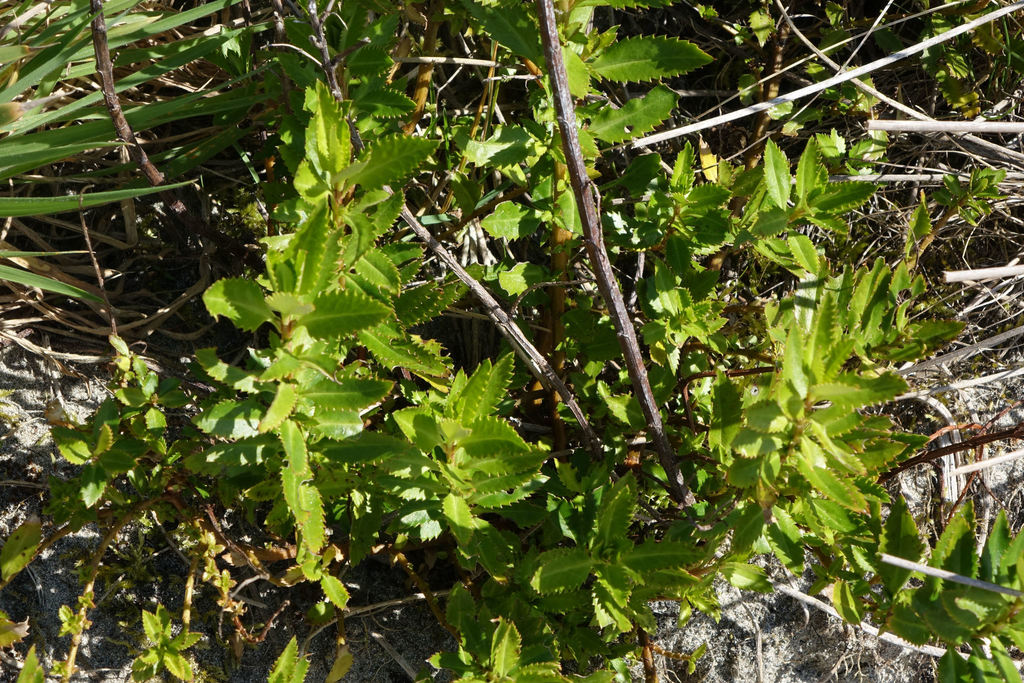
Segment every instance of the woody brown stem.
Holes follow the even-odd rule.
[[[105,104],[119,139],[125,143],[130,157],[142,171],[151,185],[156,187],[164,184],[166,178],[150,160],[127,120],[120,105],[115,86],[112,61],[110,55],[102,0],[90,0],[91,11],[95,14],[91,24],[96,67]],[[192,215],[182,200],[170,190],[163,190],[159,195],[179,225],[190,233],[199,235],[211,241],[224,251],[256,269],[263,269],[262,261],[258,253],[248,250],[225,234],[212,229],[208,224]],[[174,236],[183,241],[179,232]]]
[[[772,44],[772,60],[768,70],[771,76],[762,88],[762,101],[768,101],[777,97],[779,93],[780,79],[783,56],[783,49],[789,33],[789,25],[785,23],[778,29]],[[746,155],[745,165],[748,170],[756,167],[764,147],[764,140],[770,120],[769,109],[758,113],[753,134],[753,145]]]
[[[667,476],[669,493],[677,503],[689,506],[695,503],[695,498],[684,482],[674,450],[669,442],[659,410],[654,398],[635,332],[604,245],[596,199],[596,187],[588,177],[578,136],[574,105],[569,91],[567,75],[563,59],[552,0],[537,0],[544,50],[569,178],[583,226],[584,242],[599,290],[608,308],[624,357],[631,383],[642,410],[661,464]]]
[[[424,112],[434,68],[433,62],[421,63],[418,69],[413,98],[415,108],[403,130],[407,134],[414,132]],[[436,17],[437,6],[432,6],[427,9],[427,23],[423,43],[422,54],[431,55],[436,51],[436,41],[440,22]]]

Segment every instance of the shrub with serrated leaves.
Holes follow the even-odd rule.
[[[530,87],[529,116],[488,129],[458,119],[436,139],[401,134],[398,119],[420,107],[389,82],[397,10],[342,2],[338,24],[330,26],[340,98],[296,54],[282,53],[279,66],[299,87],[279,122],[279,153],[292,183],[278,188],[274,217],[285,229],[266,239],[266,270],[258,279],[221,279],[203,295],[209,313],[255,335],[245,360],[229,362],[211,348],[195,353],[194,374],[209,391],[191,396],[154,373],[119,340],[114,393],[87,423],[53,429],[61,454],[82,469],[78,478],[52,484],[49,512],[64,532],[104,519],[122,526],[147,511],[180,524],[177,534],[224,611],[239,617],[235,577],[219,558],[242,550],[206,515],[211,504],[250,512],[272,538],[285,539],[273,570],[253,551],[243,561],[281,585],[315,584],[324,596],[312,615],[345,617],[344,571],[367,556],[427,549],[450,561],[458,576],[436,616],[458,640],[458,651],[439,653],[430,661],[467,681],[621,680],[655,623],[651,600],[676,600],[683,625],[695,609],[718,618],[717,577],[746,590],[771,591],[768,575],[752,558],[771,553],[792,574],[814,573],[813,594],[828,590],[838,613],[852,624],[868,618],[909,641],[950,646],[937,671],[944,681],[968,675],[1019,680],[1007,648],[1024,646],[1020,608],[1024,543],[1001,515],[978,556],[972,506],[961,507],[930,552],[906,504],[878,482],[925,444],[873,409],[907,390],[888,364],[923,358],[960,331],[959,324],[918,319],[925,280],[905,263],[836,268],[807,234],[846,234],[849,213],[872,198],[874,185],[829,182],[820,137],[807,142],[794,169],[782,148],[768,141],[761,166],[741,168],[718,159],[713,172],[686,143],[670,158],[644,153],[616,171],[611,152],[618,143],[663,125],[678,102],[674,92],[657,81],[699,69],[711,58],[687,40],[656,36],[623,38],[589,29],[593,7],[665,4],[589,1],[572,4],[559,18],[571,92],[577,98],[583,153],[603,197],[604,245],[617,264],[635,273],[634,322],[641,331],[653,393],[664,412],[667,435],[697,503],[683,507],[670,497],[662,463],[647,453],[644,420],[606,309],[589,283],[571,290],[567,265],[581,249],[580,220],[565,170],[549,87]],[[538,394],[507,350],[471,368],[460,368],[423,326],[465,295],[463,284],[426,266],[423,247],[407,238],[398,224],[409,180],[425,169],[452,170],[438,225],[483,211],[482,228],[510,245],[495,268],[474,271],[528,308],[546,311],[547,353],[569,359],[558,367],[598,432],[604,452],[585,451],[568,407],[550,398],[547,417],[529,411]],[[465,0],[425,19],[490,35],[509,69],[519,57],[544,68],[536,16],[520,2]],[[139,656],[136,671],[186,673],[190,632],[173,639],[169,614],[163,607],[144,617],[151,647]],[[34,521],[9,538],[0,556],[5,582],[28,563],[42,540]],[[939,202],[981,212],[995,187],[984,173],[964,188],[950,183]],[[754,279],[725,281],[719,264],[732,256],[789,291],[748,298]],[[914,572],[882,562],[882,553],[992,584],[1003,592],[931,577],[909,584]],[[302,681],[307,667],[294,638],[271,671],[271,680]],[[601,87],[607,82],[647,84],[645,93],[616,110]],[[77,609],[63,613],[67,633],[82,634],[92,602],[88,589]],[[517,420],[530,415],[550,425],[552,437],[525,438]],[[927,233],[927,213],[917,212],[905,254]],[[550,236],[549,262],[516,260]],[[311,26],[291,17],[285,28],[293,41],[310,38]],[[329,680],[339,680],[352,660],[341,646]],[[196,411],[187,425],[173,412],[190,403]],[[565,674],[566,660],[585,675]]]

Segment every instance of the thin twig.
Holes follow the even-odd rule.
[[[328,45],[323,28],[323,24],[318,13],[317,0],[309,0],[307,7],[309,20],[312,31],[311,40],[318,49],[321,57],[321,68],[325,74],[329,88],[334,98],[341,101],[344,97],[337,78],[337,74],[329,54]],[[293,12],[296,10],[293,5]]]
[[[880,483],[885,483],[900,473],[918,465],[931,462],[949,454],[964,451],[972,450],[990,443],[1006,439],[1024,439],[1024,422],[1011,428],[990,433],[980,434],[967,439],[958,444],[932,449],[909,458],[877,478]]]
[[[441,609],[433,595],[433,593],[426,581],[415,571],[415,569],[401,551],[393,551],[393,561],[403,569],[425,597],[427,605],[441,626],[445,628],[456,640],[460,640],[460,633],[448,620],[445,614]]]
[[[1024,457],[1024,449],[1019,449],[1003,455],[990,458],[961,466],[953,470],[953,474],[965,474],[982,470],[1007,462],[1019,459]]]
[[[931,38],[847,72],[839,73],[828,79],[760,103],[756,103],[745,108],[682,127],[637,139],[632,144],[632,148],[640,148],[693,133],[749,116],[785,103],[792,102],[871,73],[888,65],[924,51],[933,46],[945,42],[1002,17],[1024,8],[1024,0],[1004,7]]]
[[[468,66],[491,67],[501,67],[514,69],[519,67],[515,64],[504,64],[492,60],[469,58],[434,56],[408,56],[394,58],[393,61],[401,63],[420,64],[444,64]]]
[[[691,505],[696,501],[683,480],[675,452],[668,440],[657,404],[654,398],[633,326],[614,275],[604,246],[602,230],[595,198],[596,188],[588,177],[578,137],[576,117],[559,40],[553,4],[551,0],[537,0],[537,4],[544,49],[569,177],[584,230],[584,241],[599,288],[607,306],[623,352],[629,376],[669,483],[669,491],[677,503]]]
[[[644,679],[645,683],[658,683],[659,679],[657,673],[654,663],[652,651],[652,644],[648,633],[643,628],[637,628],[638,637],[641,647],[641,655],[644,671]]]
[[[151,185],[155,187],[164,184],[165,177],[149,159],[136,137],[121,108],[114,83],[113,67],[110,55],[102,0],[90,0],[91,11],[95,14],[92,23],[92,38],[99,80],[105,104],[119,139],[126,143],[129,154],[142,171]],[[249,250],[223,232],[214,230],[205,222],[193,216],[182,200],[169,190],[163,190],[159,195],[169,209],[180,227],[208,239],[225,251],[251,267],[259,269],[263,268],[261,257],[254,251]],[[174,235],[183,241],[189,236]]]
[[[964,282],[971,281],[975,282],[994,279],[1013,278],[1024,274],[1024,265],[1017,265],[1013,266],[1007,266],[955,271],[945,271],[944,276],[946,283],[957,282]]]
[[[84,218],[81,208],[83,194],[79,192],[79,218],[88,253],[96,275],[99,289],[102,297],[106,306],[106,313],[110,327],[112,336],[117,338],[118,334],[115,313],[105,286],[105,281],[93,247],[89,230]]]
[[[917,132],[940,132],[952,134],[991,133],[1019,134],[1024,133],[1024,123],[1020,122],[990,121],[913,121],[903,120],[869,119],[866,123],[866,130],[871,131]]]
[[[488,316],[524,362],[532,374],[549,388],[553,388],[572,413],[581,427],[588,450],[596,457],[602,457],[604,449],[599,438],[573,394],[555,372],[549,363],[484,286],[465,270],[456,258],[442,245],[433,236],[418,220],[409,208],[403,204],[401,216],[414,232],[467,287],[480,302]]]
[[[925,575],[984,590],[1003,594],[1018,598],[1024,596],[1024,592],[965,576],[945,570],[932,567],[902,558],[883,553],[881,553],[881,561],[887,564],[921,573]]]
[[[133,160],[140,168],[154,187],[164,184],[164,176],[149,159],[123,114],[116,91],[113,74],[113,67],[109,51],[103,5],[103,0],[90,0],[91,9],[94,14],[92,22],[92,37],[98,75],[105,103],[119,138],[128,145],[128,152]]]
[[[756,683],[764,683],[765,677],[763,655],[763,636],[758,622],[749,606],[745,602],[741,604],[749,619],[755,633],[756,659],[757,664],[756,675]]]
[[[922,361],[911,366],[897,370],[897,374],[904,376],[916,373],[926,369],[957,361],[993,348],[1003,342],[1024,335],[1024,325],[1020,325],[1008,331],[998,334],[957,350],[932,359]]]
[[[1024,155],[973,135],[966,135],[960,138],[960,143],[982,150],[996,157],[1005,159],[1012,163],[1024,164]],[[884,102],[895,109],[918,121],[933,121],[930,117],[884,94],[861,80],[854,78],[850,82],[861,91]],[[820,59],[838,73],[844,72],[845,65],[840,65],[813,44],[795,25],[781,0],[775,0],[776,4],[793,33]],[[876,181],[864,179],[868,182]]]
[[[405,597],[383,601],[371,604],[345,608],[343,613],[346,618],[353,617],[379,611],[391,607],[399,607],[414,602],[427,600],[426,594],[422,593],[415,593]],[[445,598],[452,591],[449,589],[437,590],[431,592],[434,598]]]
[[[89,626],[86,620],[89,611],[95,607],[93,590],[102,559],[110,545],[115,539],[125,525],[139,518],[142,513],[153,505],[167,499],[162,495],[154,498],[138,502],[110,527],[93,554],[86,574],[87,578],[80,598],[76,615],[77,623],[86,625],[80,630],[75,630],[72,635],[71,643],[64,664],[64,674],[62,678],[63,683],[68,683],[71,679],[75,672],[75,663],[85,629]]]
[[[410,681],[417,681],[417,672],[403,656],[379,633],[375,631],[370,631],[369,634],[379,646],[387,652],[407,675]]]
[[[947,176],[968,180],[971,174],[963,173],[909,173],[905,174],[889,173],[859,175],[845,174],[829,175],[829,182],[852,182],[885,183],[911,182],[919,183],[942,184]],[[1020,181],[1024,180],[1024,173],[1006,173],[1005,179],[998,185],[1019,187]]]
[[[927,645],[915,645],[906,641],[891,633],[880,633],[878,628],[865,622],[861,622],[855,626],[882,641],[893,644],[910,651],[938,658],[945,656],[946,650],[938,647]],[[774,588],[788,596],[828,614],[838,619],[843,619],[833,607],[824,602],[781,583],[775,583]]]

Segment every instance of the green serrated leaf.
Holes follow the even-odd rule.
[[[336,380],[321,377],[299,388],[298,396],[317,410],[336,411],[348,411],[361,410],[379,402],[390,392],[393,385],[390,381],[364,377],[347,377]]]
[[[904,639],[915,644],[922,645],[932,640],[934,634],[927,624],[909,607],[901,603],[897,603],[892,609],[886,624],[887,629]]]
[[[352,103],[355,108],[372,119],[387,119],[405,115],[415,110],[415,102],[399,91],[384,87],[367,85],[368,86],[352,89]]]
[[[773,140],[769,139],[766,143],[764,161],[764,178],[768,196],[771,198],[776,207],[783,209],[787,209],[791,188],[791,180],[789,163],[785,155]]]
[[[973,501],[968,500],[959,509],[947,525],[935,546],[929,562],[931,566],[943,569],[970,578],[977,578],[979,561],[976,551],[974,510]]]
[[[324,514],[320,492],[309,483],[313,477],[309,464],[305,438],[298,426],[292,420],[285,420],[281,425],[279,431],[286,457],[281,468],[281,481],[285,500],[301,533],[302,545],[315,554],[322,548],[325,540]]]
[[[321,587],[325,595],[337,609],[345,609],[350,596],[347,590],[341,581],[334,576],[325,573],[320,579]]]
[[[582,548],[567,548],[545,551],[537,559],[538,567],[530,580],[531,587],[539,593],[543,594],[564,592],[578,589],[590,574],[593,562]]]
[[[780,507],[776,506],[773,511],[775,519],[774,523],[766,528],[769,544],[776,555],[787,569],[796,576],[802,576],[804,567],[804,551],[801,532],[788,512]]]
[[[505,396],[505,392],[511,379],[514,362],[514,356],[508,352],[492,366],[490,360],[483,361],[473,373],[460,395],[458,412],[465,423],[472,423],[482,417],[489,415],[495,410],[500,399]]]
[[[274,320],[275,316],[266,302],[261,288],[254,281],[236,278],[218,280],[203,294],[203,300],[211,316],[223,316],[243,330],[254,331],[263,324]]]
[[[401,276],[396,266],[386,254],[378,250],[371,250],[366,252],[360,260],[356,262],[354,269],[348,276],[349,283],[358,285],[364,293],[389,305],[392,297],[400,292],[401,284]]]
[[[215,349],[210,348],[196,350],[195,360],[205,373],[212,379],[238,391],[253,393],[257,393],[257,377],[251,373],[223,362],[218,357]]]
[[[388,325],[379,325],[375,328],[362,330],[358,334],[359,341],[384,365],[390,367],[403,367],[415,373],[431,377],[439,377],[445,375],[448,371],[437,344],[423,341],[414,337],[403,338]]]
[[[907,507],[905,500],[900,496],[895,499],[891,507],[889,515],[883,527],[879,543],[879,552],[916,562],[920,560],[924,549],[924,543],[920,537],[914,520]],[[887,592],[894,598],[912,574],[910,570],[882,563],[877,570]]]
[[[768,593],[774,590],[763,569],[759,566],[736,562],[727,562],[722,565],[721,572],[724,578],[734,586],[743,590],[753,590],[759,592]]]
[[[639,574],[661,569],[675,568],[699,562],[706,554],[686,543],[671,541],[656,541],[652,539],[646,541],[623,554],[619,560],[623,566]]]
[[[764,510],[758,503],[749,503],[738,515],[732,524],[733,534],[733,547],[737,552],[742,552],[748,549],[759,540],[765,527]]]
[[[480,224],[487,233],[496,238],[512,240],[530,236],[536,231],[541,221],[540,214],[516,202],[506,201],[498,204],[492,213],[485,217]]]
[[[740,393],[731,380],[722,373],[718,374],[713,388],[712,415],[708,437],[709,445],[715,448],[725,449],[730,445],[740,429],[742,414]]]
[[[591,119],[589,130],[598,139],[611,143],[616,143],[641,136],[653,130],[670,116],[678,100],[678,96],[671,90],[663,85],[659,85],[640,98],[631,99],[620,108],[616,109],[606,105]]]
[[[288,383],[280,383],[274,398],[258,426],[258,432],[264,433],[274,430],[286,419],[290,416],[298,400],[298,393],[294,384]]]
[[[825,187],[821,189],[820,193],[811,197],[808,202],[816,213],[825,214],[840,215],[850,211],[860,206],[870,198],[878,187],[870,183],[852,182],[841,182],[839,183],[830,183]]]
[[[19,572],[31,561],[41,541],[41,522],[36,518],[30,518],[19,526],[6,540],[0,552],[0,578],[6,581]]]
[[[410,326],[431,320],[439,315],[461,297],[464,290],[460,283],[452,283],[443,287],[439,287],[433,283],[428,283],[404,290],[394,302],[395,317],[405,325]]]
[[[466,143],[465,152],[466,159],[471,163],[480,166],[496,166],[500,168],[507,168],[518,164],[526,160],[533,154],[538,143],[528,130],[519,125],[505,125],[500,127],[485,141],[470,140]]]
[[[854,624],[860,624],[863,618],[863,604],[853,593],[849,585],[846,581],[840,580],[833,583],[832,599],[833,605],[842,618],[849,623]]]
[[[625,596],[621,595],[622,591],[616,590],[606,580],[598,579],[594,584],[592,589],[593,603],[597,623],[602,629],[613,625],[618,633],[624,633],[633,629],[633,625],[625,606]]]
[[[805,270],[812,275],[818,275],[821,270],[820,258],[816,249],[811,241],[804,235],[797,234],[788,236],[787,243],[794,258],[799,265]]]
[[[467,10],[482,26],[488,34],[515,54],[537,62],[541,61],[542,52],[539,38],[540,34],[533,13],[521,3],[508,0],[462,0],[462,4]]]
[[[829,469],[817,446],[810,439],[802,439],[801,444],[802,453],[800,457],[795,458],[798,470],[813,487],[835,502],[848,509],[864,512],[868,509],[867,502],[863,495],[852,482],[841,479]]]
[[[499,418],[493,417],[482,417],[473,422],[470,432],[457,442],[471,458],[493,458],[497,456],[512,455],[529,451],[530,447],[515,430],[510,424]]]
[[[324,290],[336,274],[340,250],[339,234],[332,226],[326,202],[322,202],[315,205],[314,209],[300,224],[286,252],[295,270],[294,295],[316,295]],[[288,311],[294,314],[300,314],[293,311]]]
[[[1011,538],[1005,510],[1000,510],[988,535],[980,557],[979,576],[981,580],[998,583],[1000,582],[999,569],[1004,554],[1011,545]]]
[[[263,413],[262,407],[255,399],[248,399],[243,401],[229,400],[221,401],[203,412],[193,420],[197,427],[208,434],[225,438],[236,439],[259,435],[259,423]]]
[[[925,204],[919,204],[915,210],[911,218],[904,249],[904,257],[908,260],[911,267],[915,264],[919,255],[915,249],[931,232],[933,227],[928,210]]]
[[[439,142],[405,135],[393,135],[380,138],[369,144],[358,158],[359,169],[350,176],[349,182],[362,186],[366,190],[375,190],[390,185],[402,186],[430,156],[438,146]]]
[[[990,641],[990,650],[993,663],[1001,676],[1001,680],[1011,683],[1020,683],[1022,680],[1021,675],[1016,665],[1010,657],[1005,648],[998,638],[992,638]]]
[[[306,659],[298,655],[297,639],[293,636],[276,661],[269,675],[268,683],[304,683],[309,664]]]
[[[811,388],[810,399],[815,402],[822,401],[830,401],[835,406],[846,408],[857,408],[887,401],[906,391],[906,381],[894,373],[886,373],[874,378],[847,375],[841,375],[832,382],[819,384]]]
[[[362,294],[349,290],[321,294],[314,301],[314,310],[298,320],[299,324],[305,326],[310,335],[316,338],[334,338],[350,334],[371,327],[385,319],[391,313],[386,306]]]
[[[479,523],[473,515],[467,502],[461,497],[454,494],[448,494],[442,504],[443,511],[449,522],[449,527],[460,544],[467,544],[475,529],[479,528]]]
[[[101,499],[102,495],[105,490],[110,478],[101,465],[96,462],[90,462],[84,466],[80,475],[80,481],[79,496],[87,508],[91,508]]]
[[[811,192],[823,186],[827,181],[827,175],[819,160],[818,145],[815,139],[811,138],[807,143],[798,163],[796,175],[796,197],[799,204],[803,205]]]
[[[503,677],[518,667],[520,659],[520,652],[522,643],[520,635],[514,624],[503,617],[500,617],[493,636],[490,651],[489,661],[491,669],[496,676]]]
[[[591,68],[600,76],[609,80],[624,82],[646,81],[680,75],[711,62],[712,58],[695,45],[688,41],[658,36],[628,38],[615,42],[590,63]]]
[[[616,547],[619,541],[626,538],[635,512],[637,501],[636,485],[632,473],[628,473],[604,491],[598,511],[595,531],[591,539],[590,547],[596,555]]]

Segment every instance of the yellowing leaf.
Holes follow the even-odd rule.
[[[717,183],[719,176],[719,159],[712,151],[710,147],[704,140],[702,136],[698,137],[699,142],[698,149],[702,170],[706,179],[712,183]]]

